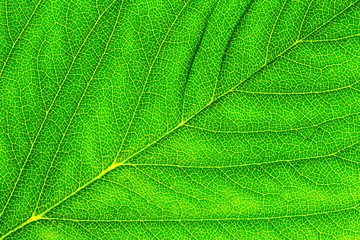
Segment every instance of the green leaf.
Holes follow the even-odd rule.
[[[356,239],[360,237],[360,167],[360,0],[354,0],[125,0],[22,0],[3,0],[0,6],[0,239]]]

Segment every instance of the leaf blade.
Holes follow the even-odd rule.
[[[73,69],[71,64],[67,75],[74,80],[64,85],[66,89],[44,131],[41,123],[34,142],[30,139],[39,123],[26,127],[32,118],[27,106],[34,99],[18,102],[25,120],[16,120],[27,129],[20,134],[29,135],[30,152],[36,156],[24,161],[25,177],[20,174],[20,189],[15,182],[16,199],[7,198],[10,207],[1,218],[3,237],[28,238],[37,229],[52,229],[47,233],[74,238],[99,238],[104,226],[101,221],[140,221],[141,225],[133,223],[127,231],[131,235],[136,228],[142,228],[140,236],[144,238],[164,238],[164,229],[174,229],[173,238],[219,237],[232,239],[253,237],[290,238],[292,234],[315,237],[356,236],[357,229],[352,222],[341,221],[343,212],[350,215],[357,211],[358,194],[357,175],[359,131],[357,78],[358,54],[358,29],[354,20],[358,15],[359,1],[334,2],[333,7],[325,8],[322,2],[250,2],[238,7],[244,12],[230,40],[230,47],[216,49],[223,55],[207,65],[212,66],[221,65],[219,73],[200,78],[208,81],[206,88],[199,90],[196,71],[202,71],[203,42],[209,41],[205,31],[211,32],[221,8],[227,9],[222,1],[179,3],[175,7],[169,3],[134,5],[126,1],[118,28],[111,21],[116,15],[112,12],[105,16],[101,26],[101,34],[112,32],[109,38],[95,35]],[[143,19],[139,21],[138,34],[130,21],[153,9],[160,10],[149,18],[173,19],[159,31],[142,32]],[[11,146],[25,138],[10,134],[9,115],[4,114],[7,126],[3,132],[7,134]],[[250,45],[240,43],[244,38],[255,42],[249,62],[239,53]],[[260,39],[244,30],[246,21],[260,25],[254,30],[261,33]],[[254,229],[253,235],[246,235],[243,228],[231,224],[240,220],[244,226]],[[134,40],[129,45],[119,31],[126,28]],[[191,221],[212,221],[201,226],[202,231],[193,227]],[[35,91],[20,86],[20,95],[31,96]],[[44,106],[51,106],[45,114],[45,123],[53,104],[42,95]],[[303,11],[290,21],[280,19],[299,10]],[[294,221],[311,226],[300,233]],[[154,221],[161,222],[159,231],[149,230]],[[89,8],[94,15],[100,14],[100,6],[94,5]],[[114,43],[110,44],[102,39],[110,39],[116,31]],[[267,6],[271,9],[266,16],[259,15]],[[94,230],[88,230],[97,220],[100,227]],[[322,220],[337,230],[332,234]],[[70,56],[77,41],[68,45]],[[134,69],[128,68],[124,57],[129,59]],[[44,110],[32,110],[39,116],[44,115]],[[329,38],[337,51],[329,50]],[[160,26],[161,22],[151,23],[147,27]],[[332,30],[350,26],[344,32]],[[67,228],[73,235],[61,230],[61,226]],[[322,215],[318,223],[313,215]],[[73,62],[84,45],[80,45]],[[2,109],[10,110],[9,105],[4,104]],[[135,58],[129,57],[128,53],[136,53]],[[250,217],[262,222],[252,223]],[[150,38],[155,44],[146,43]],[[48,92],[57,88],[47,87]],[[272,220],[280,218],[293,220]],[[259,229],[266,225],[266,231]],[[114,234],[120,234],[115,227]],[[48,237],[39,233],[38,237]]]

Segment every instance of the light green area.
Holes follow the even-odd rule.
[[[0,0],[0,239],[359,239],[360,233],[360,0],[136,0],[21,0]]]

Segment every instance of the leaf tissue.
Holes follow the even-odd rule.
[[[282,239],[360,239],[360,0],[6,0],[0,0],[0,239]]]

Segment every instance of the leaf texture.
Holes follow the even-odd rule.
[[[0,239],[359,239],[360,167],[360,0],[354,0],[125,0],[22,0],[1,0],[0,8]]]

